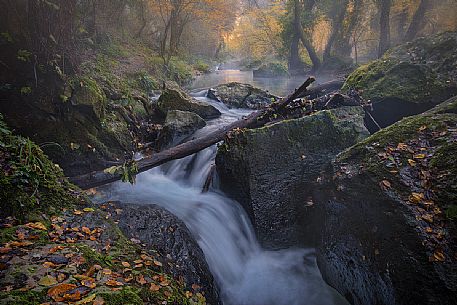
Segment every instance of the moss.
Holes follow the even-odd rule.
[[[117,292],[109,293],[102,293],[98,294],[104,299],[106,305],[143,305],[144,303],[140,296],[139,295],[139,289],[131,288],[132,287],[127,287]]]
[[[35,305],[44,303],[46,299],[46,292],[44,289],[40,291],[31,290],[27,291],[18,291],[4,292],[0,292],[0,304],[17,305]]]
[[[89,267],[95,264],[97,264],[104,267],[110,267],[113,265],[112,260],[112,256],[102,254],[102,253],[98,252],[94,249],[85,244],[79,244],[75,245],[79,251],[86,260],[85,264]]]
[[[343,91],[352,88],[362,90],[362,96],[367,99],[380,100],[387,98],[395,98],[415,103],[432,102],[437,103],[442,101],[457,92],[457,80],[453,78],[452,70],[449,66],[453,67],[457,66],[457,57],[449,53],[448,47],[457,47],[456,33],[450,33],[435,36],[427,41],[420,39],[393,49],[388,52],[380,59],[360,67],[350,75],[343,86]]]
[[[57,207],[69,206],[78,202],[77,198],[68,194],[68,190],[74,187],[65,180],[62,170],[58,166],[51,162],[39,147],[27,138],[13,135],[3,122],[0,115],[0,165],[3,169],[0,173],[0,199],[2,208],[1,215],[13,215],[24,221],[41,211],[45,211],[51,214]]]

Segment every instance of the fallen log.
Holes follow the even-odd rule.
[[[228,125],[220,128],[212,132],[207,135],[181,144],[171,148],[151,155],[136,162],[137,169],[137,173],[143,172],[175,159],[180,159],[200,151],[223,140],[227,133],[235,129],[251,128],[255,128],[263,126],[270,121],[271,116],[275,113],[283,111],[288,104],[292,102],[305,92],[310,85],[316,80],[311,76],[297,89],[287,97],[270,104],[270,105]],[[87,189],[114,182],[122,179],[122,173],[117,172],[113,173],[102,170],[79,176],[69,178],[70,181],[83,189]]]
[[[344,83],[344,80],[340,79],[336,79],[316,86],[308,89],[308,90],[298,97],[302,98],[306,97],[309,99],[315,99],[324,95],[340,90]]]

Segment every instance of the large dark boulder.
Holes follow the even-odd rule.
[[[237,108],[260,109],[279,98],[261,89],[251,86],[253,85],[235,82],[231,82],[231,83],[219,85],[215,87],[208,90],[207,98],[208,97],[217,101],[225,104],[230,107]]]
[[[322,176],[314,191],[316,205],[323,209],[323,216],[321,220],[322,238],[318,248],[318,262],[325,279],[354,304],[457,304],[457,167],[455,161],[457,150],[457,98],[453,98],[426,113],[405,119],[381,131],[339,155],[329,172]]]
[[[306,234],[304,227],[312,224],[308,221],[316,210],[311,199],[312,184],[324,168],[336,154],[368,136],[368,132],[363,124],[364,113],[361,107],[343,107],[338,109],[323,111],[303,118],[284,121],[258,129],[244,130],[231,134],[223,145],[219,147],[216,160],[217,170],[221,180],[222,189],[240,202],[248,213],[254,225],[259,240],[266,247],[273,248],[297,245],[297,240],[308,244],[313,237]]]
[[[157,102],[158,108],[162,113],[166,115],[170,110],[176,110],[192,112],[197,114],[201,117],[205,119],[210,119],[219,117],[221,114],[214,106],[201,102],[200,102],[186,94],[186,93],[179,89],[174,87],[167,87],[162,93]]]
[[[370,100],[374,103],[373,115],[381,126],[385,127],[394,123],[404,117],[421,113],[444,101],[457,93],[457,55],[455,51],[457,47],[457,32],[448,32],[430,37],[420,38],[389,50],[383,57],[360,67],[349,76],[342,90],[353,88],[360,90],[361,94],[365,99]]]
[[[157,250],[163,257],[167,257],[173,263],[164,265],[164,268],[171,273],[177,278],[182,277],[191,291],[191,285],[195,284],[202,287],[204,295],[209,304],[220,304],[218,289],[209,269],[202,251],[184,223],[175,216],[166,210],[156,205],[144,205],[122,204],[118,203],[116,207],[121,208],[122,212],[115,216],[121,231],[127,236],[138,240],[150,247]]]
[[[179,142],[199,129],[203,128],[207,124],[198,114],[191,112],[176,110],[168,111],[162,131],[162,136],[160,140],[160,144],[161,148],[164,148]]]

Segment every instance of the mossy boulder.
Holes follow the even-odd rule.
[[[216,108],[208,104],[201,102],[197,101],[181,90],[175,87],[167,87],[162,93],[157,102],[158,107],[161,112],[165,115],[172,110],[176,110],[192,112],[197,114],[201,117],[205,119],[210,119],[219,117],[222,114]]]
[[[288,68],[286,64],[281,62],[271,62],[269,63],[263,64],[259,67],[257,69],[253,70],[253,76],[256,77],[285,77],[289,75],[288,70]]]
[[[219,85],[215,87],[208,90],[207,98],[208,97],[217,101],[225,104],[230,107],[236,108],[259,109],[267,105],[273,101],[279,100],[279,98],[261,89],[255,87],[249,84],[245,84],[236,82],[231,82],[231,83]]]
[[[96,81],[88,77],[83,78],[79,79],[75,82],[72,95],[69,99],[72,105],[80,107],[85,109],[85,111],[92,112],[98,119],[102,120],[105,115],[105,111],[107,104],[107,98],[104,92],[101,88]]]
[[[162,131],[162,135],[159,141],[161,147],[172,145],[179,142],[185,138],[189,136],[199,129],[203,128],[207,124],[198,114],[191,112],[176,110],[172,110],[168,111]]]
[[[307,201],[312,191],[311,184],[336,154],[368,136],[368,132],[363,123],[364,113],[362,107],[343,107],[338,109],[326,110],[302,118],[284,121],[258,129],[233,132],[219,148],[216,159],[217,170],[220,177],[222,189],[242,204],[252,221],[260,242],[267,247],[283,247],[297,244],[297,241],[307,242],[313,237],[304,235],[302,227],[304,219],[314,212],[312,204],[307,205]]]
[[[377,101],[392,98],[414,103],[428,103],[437,104],[457,93],[457,55],[454,51],[457,47],[457,32],[448,32],[431,37],[422,38],[391,49],[380,59],[362,66],[351,74],[344,85],[343,90],[353,88],[361,90],[361,95],[366,99]]]
[[[329,171],[321,176],[320,183],[315,184],[315,203],[323,210],[321,243],[318,247],[318,262],[324,277],[330,285],[334,287],[354,304],[455,304],[457,300],[457,217],[456,208],[457,188],[455,156],[457,152],[457,98],[452,98],[427,112],[407,118],[375,134],[340,154]]]

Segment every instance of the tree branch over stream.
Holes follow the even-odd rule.
[[[290,95],[270,105],[228,125],[220,128],[212,132],[207,135],[181,144],[166,150],[154,154],[144,158],[136,162],[137,169],[137,173],[143,172],[173,160],[180,159],[200,151],[223,140],[226,135],[231,131],[235,129],[252,128],[256,128],[261,127],[268,123],[273,114],[283,112],[289,104],[301,96],[303,96],[307,89],[315,80],[313,77],[310,77],[297,89]],[[69,178],[70,181],[83,189],[100,186],[106,184],[117,181],[122,179],[122,173],[118,172],[113,173],[103,170]]]

